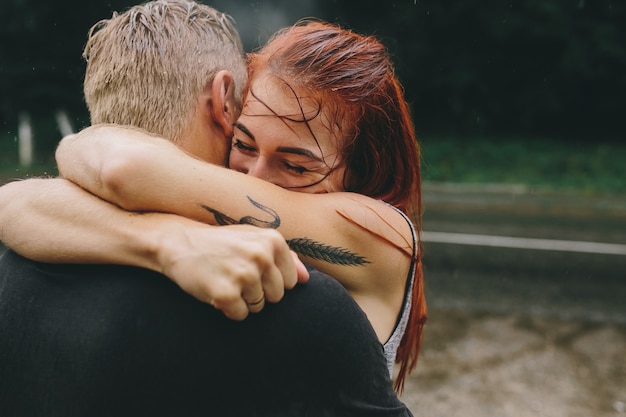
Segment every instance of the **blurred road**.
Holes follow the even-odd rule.
[[[623,252],[626,242],[626,196],[600,197],[534,192],[524,187],[475,187],[426,184],[424,192],[425,203],[424,230],[434,232],[503,236],[516,238],[601,243],[610,245],[577,245],[578,251],[548,250],[442,243],[439,235],[425,233],[425,274],[430,312],[420,364],[410,380],[403,398],[416,416],[510,417],[533,416],[626,416],[626,254],[587,253],[586,249],[610,248]]]

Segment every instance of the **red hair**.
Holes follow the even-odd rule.
[[[333,125],[341,134],[340,148],[346,168],[344,189],[382,200],[396,207],[409,216],[419,234],[421,230],[422,203],[421,198],[420,151],[408,105],[404,97],[403,89],[395,74],[389,54],[380,41],[370,36],[363,36],[331,24],[314,21],[304,21],[276,33],[263,49],[249,56],[250,76],[256,71],[265,71],[279,78],[293,90],[302,88],[316,98]],[[397,353],[396,361],[400,366],[395,388],[401,393],[407,375],[415,368],[421,344],[423,327],[426,320],[426,304],[424,295],[421,256],[421,250],[417,250],[411,309],[407,328]]]

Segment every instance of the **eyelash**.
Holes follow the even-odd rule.
[[[296,166],[286,163],[284,163],[284,165],[286,169],[301,175],[308,171],[306,168],[298,166]]]
[[[237,148],[239,151],[250,154],[250,153],[254,153],[257,151],[256,148],[249,146],[243,142],[239,140],[235,139],[232,144],[233,148]],[[284,167],[289,171],[293,172],[296,174],[301,175],[310,170],[303,167],[290,164],[286,162],[283,162]]]
[[[235,140],[233,143],[233,147],[245,152],[254,152],[257,150],[256,149],[245,144],[239,140]]]

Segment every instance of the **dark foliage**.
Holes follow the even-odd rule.
[[[444,2],[429,0],[313,0],[299,4],[281,0],[261,0],[257,2],[216,1],[211,4],[232,14],[247,37],[243,39],[249,49],[266,39],[270,25],[260,9],[281,10],[292,22],[301,17],[314,16],[337,22],[361,32],[380,36],[393,55],[413,109],[418,133],[468,135],[528,135],[558,138],[588,138],[594,140],[625,140],[620,120],[626,109],[626,3],[612,1],[558,0],[503,1],[489,0],[478,3],[459,1]],[[0,119],[5,131],[14,131],[19,111],[27,111],[36,118],[48,117],[62,107],[71,114],[77,128],[89,122],[82,98],[82,76],[84,69],[81,54],[89,27],[115,10],[123,10],[136,2],[129,0],[109,0],[105,2],[86,2],[82,0],[5,0],[0,3]],[[250,35],[251,25],[257,34]]]

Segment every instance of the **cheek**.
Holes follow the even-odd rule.
[[[345,191],[343,184],[343,170],[338,170],[334,172],[320,183],[307,189],[306,188],[304,192],[319,194],[324,193],[341,192]]]
[[[262,179],[266,181],[272,182],[271,177],[273,173],[264,163],[259,157],[247,155],[235,149],[232,149],[229,161],[229,168],[236,171]]]
[[[345,169],[341,168],[334,171],[327,179],[327,184],[328,192],[341,192],[345,191],[344,183],[344,179]]]
[[[231,149],[230,155],[229,156],[228,165],[227,165],[230,169],[242,172],[245,170],[245,166],[244,161],[245,159],[240,153],[235,150]]]

